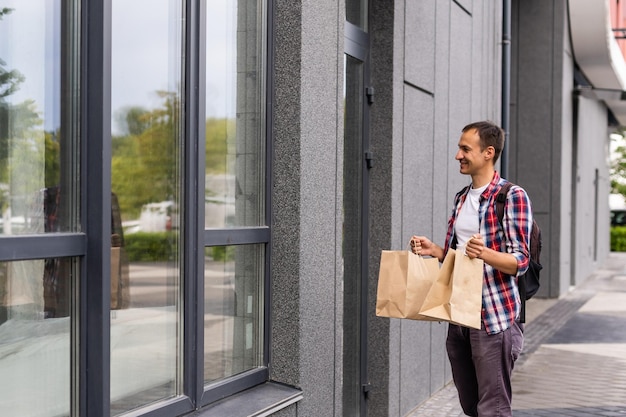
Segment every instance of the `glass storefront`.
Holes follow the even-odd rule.
[[[84,1],[78,0],[6,0],[0,9],[0,249],[17,245],[23,252],[0,251],[0,370],[4,388],[0,394],[0,415],[41,416],[75,416],[103,412],[107,415],[141,415],[162,408],[181,416],[214,401],[211,393],[218,384],[220,398],[261,383],[267,374],[266,284],[269,231],[267,216],[266,83],[267,1],[219,1],[202,3],[179,0]],[[81,32],[93,43],[106,46],[97,50],[84,46]],[[100,109],[94,97],[93,87],[103,87]],[[92,249],[94,238],[104,245],[104,252]],[[94,198],[106,202],[105,207],[87,204]],[[102,61],[99,72],[87,65]],[[92,168],[99,157],[103,164],[95,172]],[[207,49],[199,52],[190,45],[201,45]],[[97,376],[87,365],[97,364]],[[99,315],[102,304],[109,314]]]

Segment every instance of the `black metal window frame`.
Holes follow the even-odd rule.
[[[186,162],[183,181],[184,219],[182,266],[186,278],[183,285],[183,307],[184,325],[182,395],[147,407],[140,415],[151,416],[183,415],[220,399],[268,381],[269,345],[270,278],[271,216],[271,124],[272,59],[271,36],[273,32],[272,0],[267,0],[266,113],[265,226],[207,230],[199,220],[204,218],[204,159],[204,123],[205,11],[205,2],[201,0],[184,0],[186,19],[185,83],[184,156]],[[76,393],[72,393],[72,415],[89,416],[110,416],[110,283],[111,177],[111,60],[112,0],[82,0],[80,6],[80,95],[81,233],[52,233],[36,235],[0,236],[0,262],[65,257],[76,257],[82,261],[77,293],[79,300],[72,326],[74,336],[72,346],[77,347],[72,364],[72,378],[77,378]],[[263,328],[263,367],[243,373],[205,389],[203,375],[203,292],[204,250],[206,246],[260,244],[265,245]]]

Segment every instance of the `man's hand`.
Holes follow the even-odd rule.
[[[517,271],[517,261],[514,255],[504,252],[498,252],[486,247],[485,248],[483,237],[476,233],[466,244],[465,251],[468,257],[472,259],[477,258],[482,259],[485,263],[506,274],[512,275],[516,275]]]
[[[483,251],[485,248],[483,239],[480,234],[474,234],[466,244],[465,248],[465,252],[470,259],[481,258]]]
[[[443,259],[443,249],[424,236],[413,236],[411,239],[411,249],[413,253],[418,255],[425,256],[430,256],[438,258],[441,262]]]

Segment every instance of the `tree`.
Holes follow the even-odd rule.
[[[624,139],[626,133],[625,129],[621,129],[611,136],[612,146],[610,170],[611,193],[624,195],[626,198],[626,142]]]
[[[206,172],[213,174],[221,174],[227,172],[227,161],[229,138],[230,142],[234,142],[235,128],[236,125],[234,120],[225,118],[218,119],[216,118],[209,118],[206,122],[206,146],[205,150]]]
[[[139,108],[129,108],[124,116],[127,126],[128,135],[113,138],[112,177],[112,189],[117,195],[123,219],[137,218],[144,204],[169,200],[176,200],[180,186],[180,173],[179,150],[181,146],[180,103],[177,93],[160,91],[159,95],[163,100],[162,107],[149,111]]]
[[[16,70],[10,70],[6,69],[7,63],[0,58],[0,100],[4,99],[13,93],[18,89],[18,86],[24,79],[23,75]]]
[[[116,121],[123,131],[123,135],[139,135],[150,126],[150,112],[142,107],[135,106],[122,109],[116,117]]]
[[[8,194],[6,196],[9,171],[8,163],[9,141],[9,123],[11,111],[11,105],[5,100],[19,88],[19,85],[24,79],[23,75],[16,70],[11,70],[7,69],[7,64],[0,56],[0,183],[6,186],[1,187],[0,200],[0,209],[3,209],[7,203]],[[0,9],[0,21],[14,10],[5,7]]]

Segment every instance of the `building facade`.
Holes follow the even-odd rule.
[[[612,55],[608,1],[588,0],[395,0],[236,1],[164,0],[6,0],[0,9],[0,288],[0,414],[20,416],[403,416],[451,381],[445,349],[446,324],[381,318],[374,315],[380,250],[405,248],[412,234],[425,234],[442,244],[454,194],[468,183],[454,159],[462,126],[486,118],[504,126],[508,140],[498,171],[527,190],[543,234],[541,297],[560,297],[591,274],[609,254],[609,132],[626,121],[619,94],[626,89],[623,55]],[[600,66],[592,53],[601,51],[608,57]],[[589,29],[600,38],[589,44]]]

